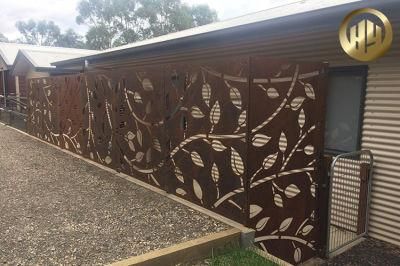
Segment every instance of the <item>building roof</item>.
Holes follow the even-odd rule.
[[[50,49],[53,47],[47,47],[44,49],[20,49],[20,53],[27,58],[34,68],[50,68],[54,67],[50,64],[53,62],[71,59],[89,55],[95,54],[99,51],[88,50],[76,49],[63,49],[59,48],[55,49]]]
[[[0,56],[7,66],[11,66],[13,65],[19,51],[24,49],[31,56],[32,62],[34,65],[50,67],[50,63],[57,61],[60,61],[83,56],[92,55],[98,52],[93,50],[78,49],[57,47],[53,47],[32,45],[27,44],[7,43],[0,42]]]
[[[74,60],[67,60],[55,62],[54,65],[60,66],[73,64],[77,62],[81,62],[85,60],[99,60],[112,57],[112,56],[136,52],[144,48],[154,47],[190,39],[198,38],[221,32],[227,31],[231,29],[240,28],[247,26],[275,20],[279,18],[283,18],[301,14],[305,16],[308,13],[341,5],[363,1],[361,0],[323,0],[298,0],[298,1],[247,15],[198,27],[142,41],[118,47],[105,50],[93,56],[89,56]]]

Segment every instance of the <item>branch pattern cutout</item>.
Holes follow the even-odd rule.
[[[262,57],[239,57],[198,63],[186,63],[115,70],[60,77],[55,77],[30,80],[28,130],[30,134],[156,186],[255,229],[257,245],[269,252],[292,263],[299,263],[313,256],[318,248],[317,201],[318,182],[316,177],[317,157],[322,148],[318,146],[316,109],[322,98],[320,91],[323,65],[317,64],[289,63]]]

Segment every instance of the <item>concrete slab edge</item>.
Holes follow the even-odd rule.
[[[158,250],[153,251],[145,254],[133,257],[110,264],[112,266],[119,266],[138,265],[142,266],[149,265],[154,266],[175,265],[181,263],[198,261],[209,258],[219,250],[223,251],[223,249],[238,245],[240,239],[241,231],[235,228],[216,233],[215,233],[196,239]]]
[[[79,155],[54,145],[20,130],[0,122],[0,124],[6,127],[14,130],[20,133],[33,139],[48,145],[65,153],[102,169],[110,173],[142,187],[152,191],[186,206],[190,208],[206,215],[216,220],[226,224],[241,231],[241,235],[240,244],[243,247],[248,247],[253,245],[254,241],[255,230],[244,226],[237,222],[209,210],[179,197],[168,193],[158,188],[146,183],[126,174],[120,173],[112,169],[98,163],[90,160]]]

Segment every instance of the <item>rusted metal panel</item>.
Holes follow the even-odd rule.
[[[248,91],[249,59],[245,57],[228,60],[219,60],[200,62],[193,64],[170,65],[166,72],[166,96],[168,100],[167,108],[168,116],[167,123],[170,151],[170,160],[175,173],[174,192],[189,200],[242,223],[245,223],[246,197],[245,192],[246,178],[246,146]]]
[[[39,79],[31,80],[28,95],[29,98],[28,103],[28,109],[27,132],[35,136],[53,144],[58,145],[59,130],[58,111],[58,97],[59,89],[57,84],[53,78],[47,79]]]
[[[59,135],[59,146],[68,150],[70,150],[78,154],[82,154],[85,147],[83,144],[83,131],[82,110],[81,85],[81,75],[70,75],[72,76],[59,77],[55,79],[57,85],[59,98],[58,103]]]
[[[322,179],[317,178],[323,146],[323,97],[321,80],[324,64],[293,63],[261,57],[251,57],[245,56],[210,60],[104,71],[47,79],[58,91],[57,119],[59,128],[53,132],[60,133],[58,145],[114,169],[128,174],[257,230],[256,241],[263,249],[290,262],[298,263],[315,255],[321,245],[317,189]],[[41,83],[32,86],[30,96],[40,102],[47,100],[39,92],[46,86],[44,78]]]
[[[114,134],[113,130],[115,126],[115,117],[112,112],[114,100],[114,90],[112,78],[109,73],[99,72],[101,73],[90,73],[86,74],[81,84],[83,84],[81,94],[83,100],[84,106],[82,110],[83,118],[83,144],[85,148],[83,155],[95,161],[113,168],[116,166],[114,150],[115,142]]]
[[[320,247],[319,237],[321,233],[319,224],[318,201],[316,193],[318,189],[317,164],[323,149],[320,141],[323,137],[319,115],[320,101],[324,101],[323,90],[320,86],[320,76],[324,71],[324,66],[320,64],[303,64],[293,63],[261,57],[253,57],[251,64],[251,78],[249,112],[249,138],[251,142],[248,147],[249,200],[250,208],[248,225],[257,230],[255,239],[257,244],[270,253],[293,263],[298,263],[315,255]]]
[[[142,67],[114,72],[113,77],[117,83],[115,91],[116,93],[116,107],[115,105],[116,118],[115,139],[116,145],[115,149],[119,159],[117,170],[121,171],[154,185],[165,189],[166,177],[164,170],[165,166],[166,151],[163,107],[164,105],[164,80],[163,69],[160,67]]]

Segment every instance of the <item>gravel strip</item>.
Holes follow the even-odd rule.
[[[334,266],[340,266],[344,265],[349,266],[362,266],[366,265],[389,266],[396,266],[400,265],[400,248],[390,244],[376,240],[372,239],[367,239],[362,242],[358,245],[327,262],[325,265]]]
[[[228,226],[169,199],[145,189],[74,157],[4,126],[0,124],[0,263],[16,265],[53,264],[95,265],[108,263],[200,237],[212,233],[228,229]]]

